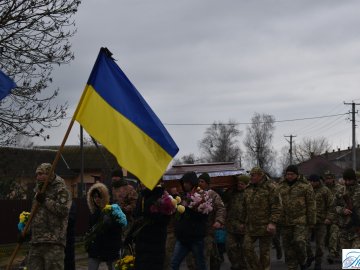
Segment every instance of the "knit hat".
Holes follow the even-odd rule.
[[[237,182],[241,182],[245,184],[248,184],[250,180],[250,177],[247,175],[239,175],[235,176],[235,178]]]
[[[316,174],[313,174],[309,176],[308,179],[309,181],[314,182],[319,182],[320,180],[320,176]]]
[[[289,165],[286,169],[285,173],[286,172],[292,172],[296,174],[296,175],[300,174],[298,173],[298,169],[296,165]]]
[[[255,167],[251,169],[250,174],[250,175],[253,174],[264,174],[264,171],[259,167]]]
[[[205,181],[209,186],[211,179],[208,173],[204,172],[206,173],[202,173],[198,178],[199,180],[201,179]]]
[[[356,174],[354,170],[350,168],[346,169],[345,169],[343,173],[343,179],[352,180],[356,180],[357,178],[356,179]]]
[[[114,170],[111,175],[113,177],[118,177],[123,178],[123,173],[121,169],[116,169],[118,170]]]
[[[197,186],[198,184],[198,180],[197,176],[195,172],[191,171],[186,173],[181,177],[180,181],[184,183],[185,182],[189,182],[193,185],[191,186]]]

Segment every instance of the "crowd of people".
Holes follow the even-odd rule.
[[[271,269],[270,251],[274,246],[278,260],[284,257],[288,270],[307,269],[321,270],[325,259],[331,264],[341,260],[341,249],[360,249],[360,188],[355,171],[351,169],[344,170],[341,181],[332,173],[326,170],[322,175],[314,174],[305,177],[299,173],[297,166],[289,165],[285,170],[282,180],[274,180],[261,168],[255,167],[250,170],[248,175],[235,175],[235,186],[215,190],[211,189],[211,176],[207,173],[186,172],[181,178],[179,186],[166,188],[161,181],[152,191],[141,184],[136,188],[125,180],[121,170],[112,172],[112,184],[111,188],[100,182],[94,184],[87,192],[87,201],[90,212],[89,223],[89,230],[85,238],[85,245],[88,256],[88,270],[97,270],[101,262],[105,262],[108,268],[113,270],[117,261],[125,254],[134,255],[133,269],[144,270],[179,269],[182,263],[186,263],[188,269],[210,270],[219,270],[226,254],[233,270],[264,270]],[[75,269],[74,258],[67,266],[63,249],[70,244],[66,242],[66,230],[71,222],[71,198],[63,179],[51,172],[51,165],[46,163],[36,168],[37,190],[34,202],[39,207],[31,225],[30,249],[27,261],[28,269]],[[48,186],[45,192],[41,192],[42,186],[48,178]],[[27,237],[22,233],[19,242]]]

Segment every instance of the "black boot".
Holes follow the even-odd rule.
[[[307,268],[309,268],[314,260],[315,260],[315,257],[308,257],[305,265],[306,265]]]

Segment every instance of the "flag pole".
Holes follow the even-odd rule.
[[[41,189],[40,193],[44,193],[45,192],[49,182],[49,178],[54,172],[58,162],[61,156],[61,153],[63,149],[71,130],[75,120],[75,116],[76,114],[75,113],[70,123],[62,142],[53,162],[49,173]],[[23,237],[24,238],[28,229],[29,228],[33,218],[37,211],[39,206],[39,203],[35,200],[34,204],[31,211],[29,218],[24,229],[21,233],[21,237]],[[18,243],[15,249],[12,254],[9,262],[6,268],[6,270],[10,270],[14,260],[20,248],[22,243]]]

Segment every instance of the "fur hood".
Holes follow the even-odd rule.
[[[90,195],[95,189],[98,190],[101,195],[101,208],[104,208],[110,201],[110,197],[108,189],[104,184],[100,183],[95,183],[95,184],[91,186],[87,194],[87,202],[89,209],[92,214],[95,212],[96,208],[95,204]]]

